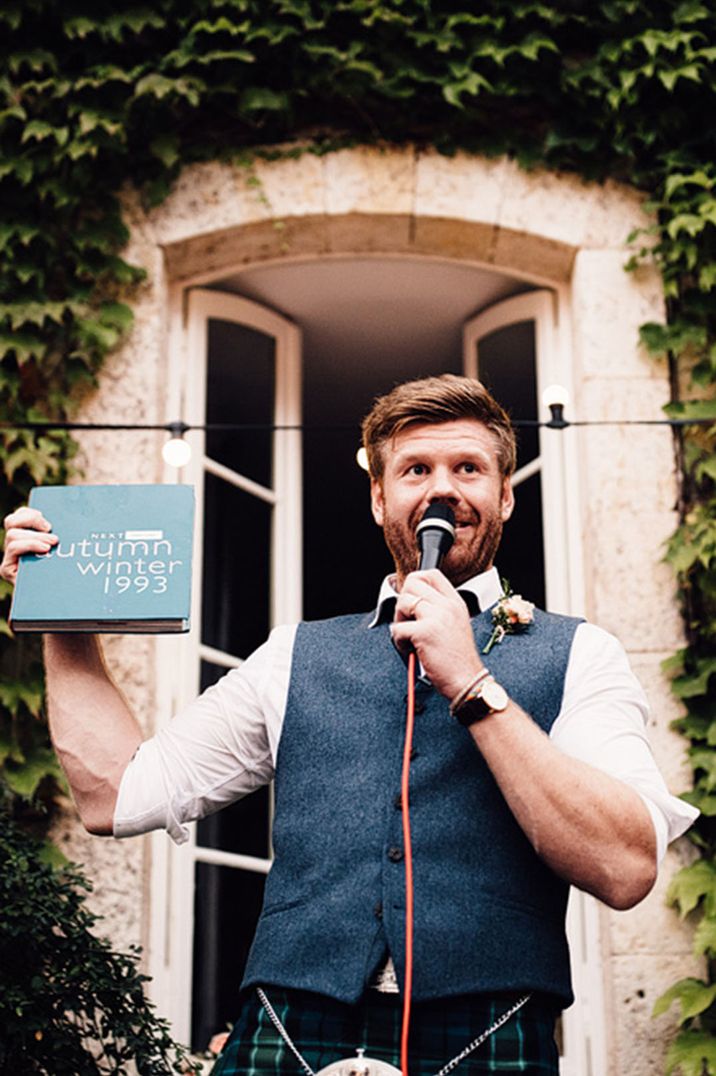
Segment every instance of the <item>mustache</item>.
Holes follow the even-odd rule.
[[[476,512],[471,512],[467,513],[463,511],[462,513],[455,512],[455,526],[458,527],[462,525],[478,525],[480,522],[480,515]],[[424,513],[424,508],[422,510],[412,515],[409,524],[410,530],[417,543],[417,528],[423,517]]]

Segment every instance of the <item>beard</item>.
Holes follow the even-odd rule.
[[[457,519],[456,536],[454,544],[444,558],[441,567],[442,572],[455,587],[491,567],[502,537],[503,523],[501,512],[497,510],[476,514],[464,515]],[[406,575],[419,568],[420,554],[415,531],[423,513],[405,522],[386,515],[383,524],[384,539],[394,561],[400,586]],[[469,532],[458,524],[469,524]]]

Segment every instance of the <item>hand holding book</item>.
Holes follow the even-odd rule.
[[[8,539],[1,575],[11,582],[18,575],[10,619],[14,632],[171,632],[188,631],[194,498],[192,487],[177,485],[123,485],[105,486],[38,487],[31,492],[30,505],[7,517]],[[54,532],[50,532],[47,516],[53,520]]]
[[[37,509],[23,507],[7,515],[3,523],[6,538],[3,559],[0,565],[0,577],[14,585],[16,580],[21,556],[28,554],[41,555],[50,551],[59,540],[56,534],[52,533],[52,526]]]

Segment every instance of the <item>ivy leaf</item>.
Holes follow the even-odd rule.
[[[700,902],[704,901],[707,916],[716,915],[716,866],[706,860],[697,860],[692,864],[678,871],[671,881],[666,896],[667,903],[677,907],[683,920]]]
[[[707,694],[709,679],[716,671],[716,657],[696,660],[696,672],[676,677],[672,682],[672,691],[678,698],[688,699]]]
[[[171,133],[167,132],[153,139],[149,147],[151,152],[167,169],[171,169],[177,162],[180,156],[179,148],[180,144],[178,137]]]
[[[202,52],[198,55],[194,55],[186,59],[185,62],[195,62],[205,66],[209,64],[228,61],[234,61],[246,64],[256,62],[256,56],[247,50],[233,50],[214,50],[206,53]]]
[[[114,328],[104,324],[99,319],[83,318],[76,321],[79,340],[91,349],[97,348],[102,352],[107,352],[116,346],[120,338],[120,332]]]
[[[0,726],[0,765],[4,765],[7,760],[11,760],[21,764],[24,760],[24,755],[19,745],[15,736],[9,731]]]
[[[212,22],[205,20],[201,20],[194,25],[191,30],[191,35],[195,36],[200,33],[204,33],[212,35],[222,33],[226,33],[231,36],[244,35],[250,24],[247,22],[235,23],[223,16]]]
[[[14,353],[20,365],[34,358],[39,358],[44,354],[46,346],[38,336],[28,333],[8,333],[0,330],[0,358],[10,352]]]
[[[283,111],[289,107],[289,97],[284,93],[277,93],[270,89],[262,87],[247,87],[241,94],[239,100],[239,111],[248,112],[263,110]]]
[[[101,112],[92,110],[84,110],[80,112],[78,124],[80,133],[84,136],[92,133],[99,128],[112,136],[124,137],[124,128],[122,123],[117,118]]]
[[[705,747],[692,747],[689,752],[689,759],[693,769],[699,773],[699,787],[710,792],[716,788],[716,752]]]
[[[138,35],[148,27],[163,29],[165,21],[159,13],[147,8],[129,8],[122,12],[115,12],[103,23],[98,24],[103,35],[117,42],[121,42],[127,30],[133,34]]]
[[[716,262],[710,262],[700,267],[698,278],[699,287],[702,291],[707,292],[711,291],[716,284]]]
[[[8,60],[9,69],[13,74],[17,75],[25,68],[37,73],[47,70],[53,73],[57,71],[57,59],[48,50],[38,48],[31,50],[17,52],[11,55]]]
[[[63,28],[69,39],[77,38],[83,40],[92,34],[98,32],[97,21],[83,16],[77,16],[65,20]]]
[[[665,197],[667,201],[671,199],[674,193],[682,187],[694,185],[709,190],[714,186],[714,179],[703,169],[690,173],[675,173],[668,176],[665,185]]]
[[[490,91],[492,88],[490,82],[482,75],[474,71],[470,71],[458,80],[443,86],[442,95],[448,103],[460,109],[465,108],[460,98],[466,93],[472,96],[477,96],[481,90]]]
[[[553,40],[541,34],[535,32],[530,34],[516,47],[516,51],[530,60],[535,61],[540,58],[540,54],[543,50],[552,51],[559,53],[559,48]]]
[[[705,1031],[690,1029],[686,1029],[681,1031],[669,1049],[666,1060],[666,1076],[670,1076],[678,1069],[682,1076],[710,1076],[716,1072],[716,1037]]]
[[[699,924],[695,932],[694,939],[694,946],[693,951],[696,956],[706,955],[710,957],[716,955],[716,919],[711,917],[705,916]]]
[[[36,747],[21,766],[6,765],[3,772],[8,786],[18,795],[28,800],[32,799],[44,779],[49,777],[60,780],[62,774],[59,764],[53,751],[48,747]]]
[[[667,224],[667,232],[670,238],[674,240],[678,238],[680,233],[684,232],[690,236],[698,236],[703,230],[705,226],[705,222],[702,215],[692,213],[679,213]]]
[[[135,88],[135,97],[140,97],[144,95],[150,95],[159,100],[175,95],[187,99],[192,106],[198,106],[201,92],[205,88],[199,80],[192,78],[184,77],[176,79],[171,79],[157,73],[145,76],[138,82]]]
[[[126,332],[131,326],[134,320],[134,315],[132,309],[127,304],[118,302],[104,302],[100,308],[100,319],[103,325],[111,327],[118,330],[122,333]]]
[[[689,347],[699,347],[705,345],[707,337],[705,328],[699,324],[678,322],[668,325],[651,322],[640,326],[639,335],[642,343],[653,355],[658,355],[668,351],[680,352]]]
[[[681,1024],[707,1010],[716,999],[716,983],[710,985],[694,978],[688,978],[679,981],[662,994],[656,1001],[654,1005],[652,1015],[656,1017],[666,1012],[674,1002],[680,1002],[681,1012],[679,1020]],[[716,1038],[712,1038],[714,1049],[716,1058]]]
[[[32,140],[37,141],[41,141],[50,138],[54,139],[58,145],[62,146],[66,144],[69,138],[69,130],[66,126],[62,127],[56,127],[42,120],[31,120],[25,127],[21,139],[21,143],[25,143]]]
[[[702,72],[701,65],[694,63],[676,69],[659,71],[658,78],[669,92],[672,92],[677,82],[681,78],[686,78],[698,83],[702,81]]]

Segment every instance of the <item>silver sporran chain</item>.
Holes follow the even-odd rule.
[[[257,994],[268,1016],[283,1040],[294,1055],[307,1076],[402,1076],[401,1070],[383,1061],[364,1056],[365,1052],[364,1048],[358,1048],[356,1058],[339,1060],[323,1068],[316,1073],[305,1060],[293,1042],[262,988],[257,987]],[[532,996],[528,994],[518,999],[515,1004],[496,1019],[493,1024],[484,1031],[441,1069],[435,1076],[447,1076],[463,1060],[509,1020]]]

